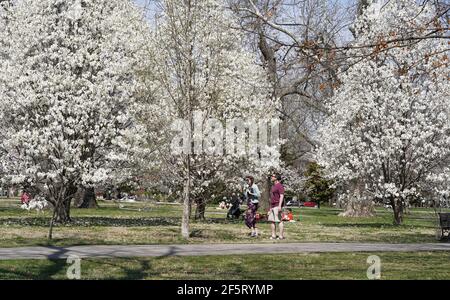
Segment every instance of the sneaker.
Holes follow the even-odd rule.
[[[271,240],[275,240],[279,238],[277,237],[271,236],[270,239]]]
[[[256,237],[256,233],[252,232],[251,235],[251,237]]]
[[[284,240],[286,238],[284,237],[277,237],[277,240]]]

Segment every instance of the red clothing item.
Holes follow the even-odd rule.
[[[287,218],[288,216],[288,220],[291,221],[293,220],[293,216],[292,212],[289,212]]]
[[[282,217],[283,221],[291,221],[293,220],[293,216],[292,212],[285,212]]]
[[[280,202],[280,196],[283,195],[284,195],[285,190],[282,184],[278,182],[272,187],[271,192],[271,200],[270,207],[273,208],[279,206]]]
[[[23,193],[21,197],[21,203],[23,204],[27,203],[27,205],[30,199],[30,197],[27,193]]]

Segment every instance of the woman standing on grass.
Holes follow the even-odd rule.
[[[245,223],[247,227],[251,229],[251,237],[257,237],[258,235],[256,224],[256,214],[258,207],[259,203],[260,193],[258,186],[254,182],[254,177],[248,175],[246,178],[247,184],[245,192],[244,190],[244,195],[247,200],[247,204],[248,208],[245,217]]]

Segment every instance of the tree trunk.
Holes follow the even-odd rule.
[[[183,201],[183,211],[181,229],[182,237],[187,239],[188,237],[189,239],[190,231],[189,227],[190,211],[191,211],[190,204],[191,206],[190,199],[190,156],[188,153],[186,160],[186,171],[184,180]]]
[[[8,190],[8,198],[12,198],[16,196],[16,189],[14,187],[10,187]]]
[[[71,198],[67,199],[69,200],[63,201],[56,207],[55,208],[55,223],[59,223],[64,224],[71,221],[70,214]]]
[[[403,216],[404,206],[401,199],[399,199],[391,198],[391,203],[394,213],[394,220],[393,224],[399,226],[397,225],[401,225],[403,222]]]
[[[82,202],[79,206],[79,208],[98,208],[98,204],[96,200],[95,189],[93,188],[85,188],[84,190]]]
[[[55,223],[63,224],[67,223],[71,221],[70,214],[70,207],[72,198],[68,198],[67,200],[61,200],[57,201],[55,206],[53,210],[53,214],[50,222],[48,238],[51,240],[53,236],[53,228]]]
[[[205,218],[206,202],[202,199],[200,199],[196,201],[195,219],[196,220],[205,220]]]
[[[259,208],[260,212],[264,213],[268,211],[270,207],[270,195],[271,185],[270,178],[269,178],[266,176],[263,177],[262,184],[261,195],[259,203]]]
[[[346,208],[344,212],[339,214],[339,216],[350,217],[371,217],[375,215],[373,206],[371,202],[373,202],[368,200],[363,200],[355,198],[351,198],[347,204]]]
[[[53,227],[55,223],[65,224],[66,223],[71,222],[70,213],[71,203],[73,198],[77,191],[77,187],[73,184],[69,183],[66,187],[61,187],[61,190],[57,193],[57,197],[51,197],[55,201],[53,210],[53,214],[50,222],[48,239],[52,239]]]
[[[370,217],[375,215],[374,206],[373,208],[372,200],[364,200],[363,189],[364,189],[362,183],[358,182],[353,182],[351,189],[352,191],[349,197],[346,208],[344,212],[339,214],[339,216],[350,217]]]

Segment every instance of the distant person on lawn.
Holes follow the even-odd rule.
[[[245,217],[245,223],[248,228],[251,229],[251,237],[257,237],[258,235],[256,224],[256,216],[257,210],[259,205],[260,191],[258,187],[254,182],[254,177],[248,175],[246,178],[247,183],[246,188],[244,192],[244,195],[247,200],[247,204],[248,208]]]
[[[272,235],[270,239],[284,239],[284,234],[283,232],[284,226],[281,214],[284,200],[284,196],[285,190],[281,182],[281,174],[274,174],[271,176],[271,180],[274,184],[271,189],[271,194],[270,209],[268,213],[268,219],[271,223]],[[276,236],[276,224],[279,224],[279,237]]]
[[[28,204],[30,202],[31,198],[30,194],[28,192],[24,191],[22,194],[20,199],[22,204]]]

